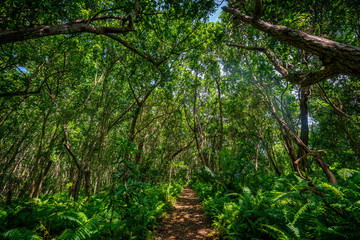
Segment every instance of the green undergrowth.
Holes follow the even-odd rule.
[[[135,162],[131,161],[129,157],[136,152],[135,146],[121,139],[112,146],[118,151],[118,155],[114,162],[114,170],[111,178],[111,182],[101,194],[91,196],[89,200],[83,196],[76,202],[70,200],[67,193],[43,196],[38,199],[17,199],[9,205],[0,206],[0,239],[46,239],[67,240],[98,239],[147,239],[158,226],[161,218],[171,209],[174,202],[180,195],[184,184],[174,182],[170,184],[149,184],[142,180],[146,177],[141,170],[141,166]]]
[[[77,239],[145,239],[151,235],[152,231],[158,227],[159,223],[158,219],[165,215],[167,211],[171,209],[173,202],[178,198],[182,191],[182,185],[173,183],[170,187],[166,184],[150,186],[141,182],[129,181],[124,189],[119,189],[113,194],[105,193],[88,198],[82,197],[78,202],[70,201],[67,194],[58,194],[50,196],[44,196],[38,199],[19,199],[8,205],[1,206],[0,211],[0,239],[62,239],[66,240]]]
[[[359,171],[347,169],[340,169],[337,173],[340,180],[337,186],[329,184],[323,179],[319,179],[317,183],[317,190],[325,193],[325,198],[313,193],[302,190],[308,187],[305,181],[293,174],[281,177],[268,175],[264,173],[255,173],[245,180],[246,184],[233,178],[230,183],[226,176],[219,177],[205,171],[199,172],[191,183],[201,200],[205,210],[212,220],[213,224],[224,239],[360,239],[360,180]]]

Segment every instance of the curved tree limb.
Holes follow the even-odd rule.
[[[264,99],[267,103],[267,106],[271,114],[278,123],[282,129],[286,132],[296,145],[300,146],[299,147],[304,149],[308,154],[313,154],[314,158],[317,163],[322,169],[326,176],[328,180],[331,184],[337,185],[337,181],[335,176],[324,161],[319,154],[306,145],[278,114],[274,105],[270,98],[267,96],[265,88],[260,81],[257,80],[257,78],[254,73],[246,55],[245,54],[246,61],[248,65],[251,72],[251,75],[255,83],[259,89],[261,94],[264,98]]]
[[[134,31],[133,25],[129,23],[129,25],[125,27],[98,27],[91,24],[84,23],[82,20],[69,23],[51,26],[47,25],[43,25],[39,26],[26,28],[15,30],[10,30],[0,31],[0,45],[4,44],[32,39],[40,38],[48,36],[67,34],[82,33],[87,33],[100,34],[104,35],[110,33],[124,33]]]
[[[225,6],[221,8],[235,17],[235,20],[249,24],[255,28],[282,42],[314,54],[320,58],[325,66],[331,65],[330,69],[324,68],[325,71],[318,73],[320,77],[323,76],[322,80],[337,76],[339,74],[343,74],[360,77],[360,48],[353,46],[337,42],[321,37],[313,35],[291,28],[285,26],[275,25],[265,21],[251,17],[242,13],[238,10],[231,7]],[[305,85],[310,85],[315,83],[307,84]]]
[[[272,63],[276,70],[289,82],[300,85],[300,86],[305,87],[324,81],[328,79],[341,73],[341,70],[334,64],[330,64],[322,67],[318,70],[306,72],[300,71],[289,71],[287,67],[282,66],[269,50],[263,47],[252,47],[239,45],[239,44],[232,43],[227,46],[233,46],[238,48],[247,50],[263,52]]]

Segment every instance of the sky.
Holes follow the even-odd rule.
[[[222,1],[224,2],[220,5],[215,13],[211,15],[209,20],[210,22],[214,22],[218,21],[218,19],[219,15],[222,10],[221,7],[226,5],[226,1]]]

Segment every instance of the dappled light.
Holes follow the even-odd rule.
[[[36,239],[51,240],[89,240],[242,239],[297,240],[360,239],[360,0],[85,0],[2,0],[0,6],[0,240]]]
[[[163,219],[163,225],[157,233],[157,240],[174,239],[216,239],[215,232],[211,227],[211,221],[206,217],[205,213],[202,209],[201,202],[196,196],[195,192],[189,187],[185,186],[182,194],[175,205],[175,209],[170,213],[170,215]]]

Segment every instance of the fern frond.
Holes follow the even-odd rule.
[[[81,236],[80,240],[81,239],[86,239],[95,233],[96,233],[99,228],[101,220],[101,217],[96,215],[76,230],[75,234]]]
[[[326,227],[322,225],[318,225],[315,229],[319,231],[320,232],[321,232],[333,235],[335,234],[336,235],[346,238],[347,236],[343,234],[338,232],[334,229],[331,227]]]
[[[56,240],[61,240],[74,239],[74,231],[71,229],[67,229],[65,230],[60,234],[62,235],[60,235],[53,239]]]
[[[77,224],[77,226],[81,225],[86,222],[88,221],[88,219],[84,212],[80,212],[67,211],[65,212],[61,212],[56,214],[56,217],[63,221],[65,220],[66,221],[72,222]]]
[[[358,173],[360,172],[352,169],[343,168],[337,171],[337,172],[341,179],[346,180],[351,177],[356,173]]]
[[[274,199],[273,197],[272,201],[275,202],[279,200],[288,196],[289,196],[289,193],[283,192],[272,191],[273,194],[275,194]]]
[[[230,193],[226,194],[226,196],[231,197],[240,197],[241,195],[241,194],[233,192],[234,193]]]
[[[331,191],[338,196],[342,198],[346,195],[343,193],[338,189],[336,187],[325,182],[323,182],[322,185],[324,187]]]
[[[297,212],[294,216],[294,218],[291,224],[294,225],[300,216],[308,209],[310,204],[308,203],[307,203],[303,205]]]
[[[291,231],[297,238],[300,238],[300,233],[299,229],[292,224],[293,223],[288,223],[287,226]]]
[[[267,228],[273,231],[274,232],[270,232],[264,229],[261,229],[262,231],[271,235],[274,235],[275,232],[275,234],[276,239],[285,240],[293,239],[287,235],[284,231],[275,227],[271,225],[266,224],[262,224],[262,226]]]
[[[42,237],[41,237],[32,231],[26,228],[13,228],[15,229],[11,229],[2,234],[5,239],[18,240],[16,239],[33,240],[42,240]]]
[[[84,240],[88,239],[98,231],[100,225],[101,219],[102,219],[100,215],[95,215],[85,223],[81,225],[81,226],[74,230],[70,229],[66,229],[61,235],[55,238],[57,240]]]

